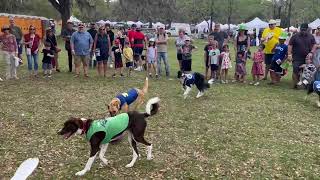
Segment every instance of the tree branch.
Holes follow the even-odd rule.
[[[62,12],[62,8],[59,0],[48,0],[53,6],[53,7],[61,13]]]

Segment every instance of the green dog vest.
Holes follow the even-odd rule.
[[[86,139],[89,141],[91,139],[92,135],[96,133],[97,132],[105,132],[105,137],[102,142],[102,144],[105,144],[110,142],[112,137],[124,131],[128,126],[129,121],[129,117],[127,113],[123,113],[114,117],[110,117],[105,119],[94,120],[91,124],[89,129],[86,134]]]

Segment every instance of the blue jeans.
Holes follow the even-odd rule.
[[[28,66],[28,70],[31,71],[32,71],[32,65],[34,64],[34,70],[37,71],[38,69],[38,54],[39,53],[35,54],[32,53],[31,55],[27,55]],[[32,62],[34,61],[34,63]],[[33,61],[32,60],[33,58]]]
[[[161,75],[161,68],[162,70],[161,65],[161,59],[162,59],[165,65],[166,74],[167,78],[170,74],[169,69],[169,65],[167,56],[167,52],[158,52],[158,60],[157,64],[158,74]]]

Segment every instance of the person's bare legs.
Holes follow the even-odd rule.
[[[299,81],[299,77],[300,79],[299,74],[297,74],[293,72],[292,74],[293,86],[294,89],[297,88],[297,84]]]
[[[83,64],[83,68],[85,77],[88,77],[88,62],[87,57],[84,57]]]
[[[107,64],[107,60],[105,61],[103,61],[102,66],[103,72],[103,76],[106,77],[108,65]]]

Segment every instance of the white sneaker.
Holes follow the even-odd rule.
[[[208,82],[210,85],[214,83],[216,81],[214,79],[210,79]]]
[[[302,82],[300,81],[296,84],[299,86],[303,85],[302,84]]]
[[[222,85],[223,84],[225,84],[227,83],[223,80],[221,80]]]
[[[137,71],[140,71],[140,67],[138,67],[133,70]]]
[[[250,85],[254,85],[256,83],[254,81],[249,83]]]
[[[302,82],[305,86],[306,84],[307,86],[308,82],[307,80],[303,80]]]
[[[4,81],[2,80],[4,79],[0,78],[0,82]]]
[[[196,97],[197,98],[199,98],[204,95],[204,92],[199,92]]]
[[[259,84],[261,83],[257,82],[253,85],[256,86],[261,85]]]

